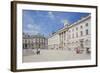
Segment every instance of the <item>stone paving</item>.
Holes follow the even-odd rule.
[[[40,50],[40,54],[36,54],[36,50],[24,50],[23,53],[23,57],[22,61],[25,62],[39,62],[52,61],[61,61],[74,60],[82,60],[91,59],[91,54],[88,54],[85,52],[77,54],[75,50],[71,51],[73,50],[48,50],[44,49],[46,50]],[[25,52],[26,52],[26,53],[25,54]]]

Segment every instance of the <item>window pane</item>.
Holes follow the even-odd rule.
[[[88,23],[86,23],[86,26],[88,26]]]
[[[84,27],[80,26],[81,29]]]
[[[88,28],[86,31],[86,35],[88,35]]]
[[[83,36],[83,32],[82,31],[80,32],[81,36]]]

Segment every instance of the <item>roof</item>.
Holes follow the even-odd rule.
[[[43,36],[45,35],[36,34],[38,35],[33,35],[25,34],[24,32],[23,37],[24,38],[28,39],[31,38],[29,39],[36,38],[47,38]]]

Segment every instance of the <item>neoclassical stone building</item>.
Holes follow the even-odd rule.
[[[77,48],[82,49],[86,50],[84,49],[90,49],[91,47],[91,15],[90,14],[87,16],[82,18],[74,23],[69,25],[70,24],[66,24],[63,28],[59,30],[55,33],[49,38],[48,39],[48,48],[51,49],[68,49],[73,50]]]
[[[43,49],[47,49],[48,48],[47,44],[48,46],[48,39],[41,35],[40,34],[36,35],[31,35],[23,33],[23,49],[40,49],[38,48]]]

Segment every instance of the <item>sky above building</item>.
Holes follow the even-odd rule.
[[[85,13],[75,12],[67,12],[53,11],[44,11],[30,10],[23,10],[22,22],[23,26],[23,31],[24,33],[28,33],[34,35],[40,34],[46,36],[47,37],[53,33],[64,27],[64,23],[69,24],[71,24],[75,22],[83,17],[87,16],[88,14],[89,16],[89,13]]]

